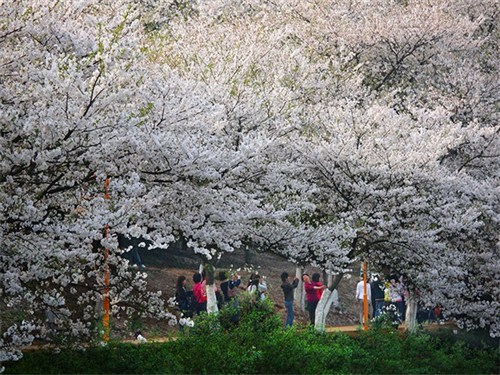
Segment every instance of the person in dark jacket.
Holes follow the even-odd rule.
[[[241,283],[241,279],[237,275],[233,275],[232,279],[230,280],[227,279],[227,275],[225,271],[221,271],[219,274],[220,284],[220,288],[222,292],[224,300],[224,304],[230,301],[235,295],[235,293],[234,288],[238,287]]]
[[[239,287],[241,283],[241,279],[239,275],[237,274],[233,274],[230,281],[229,282],[229,286],[228,293],[229,299],[233,299],[237,295],[238,287]]]
[[[294,300],[294,289],[298,287],[299,279],[295,278],[291,284],[290,279],[288,272],[283,272],[281,275],[282,283],[281,287],[284,293],[284,302],[287,312],[285,324],[285,328],[292,326],[294,318],[294,308],[293,304]]]
[[[376,273],[370,283],[373,312],[372,316],[377,317],[382,313],[382,310],[385,304],[384,299],[384,286],[380,276]]]
[[[178,304],[180,310],[184,317],[188,317],[192,316],[191,307],[189,301],[190,300],[189,295],[191,292],[186,291],[186,277],[182,275],[178,277],[176,287],[176,292],[175,297]]]

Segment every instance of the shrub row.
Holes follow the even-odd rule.
[[[224,311],[217,315],[203,315],[198,318],[194,328],[185,332],[175,341],[137,345],[117,343],[80,351],[65,350],[60,353],[39,352],[28,354],[19,362],[6,365],[6,374],[31,374],[35,373],[52,374],[109,374],[113,373],[128,374],[236,374],[326,374],[330,373],[411,374],[486,374],[499,373],[499,348],[471,348],[464,343],[422,334],[402,336],[392,330],[373,330],[362,332],[355,338],[341,334],[330,335],[317,333],[311,327],[283,329],[281,320],[274,314],[270,305],[259,303],[248,309],[242,302],[239,324],[233,322],[234,311]]]

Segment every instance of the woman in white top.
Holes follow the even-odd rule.
[[[247,287],[247,291],[250,293],[255,293],[261,300],[265,299],[267,290],[267,285],[265,281],[261,279],[260,275],[256,274],[252,274],[249,283]]]

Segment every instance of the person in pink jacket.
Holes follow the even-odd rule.
[[[311,324],[315,324],[315,311],[319,300],[317,290],[322,290],[326,287],[320,283],[319,280],[320,275],[316,273],[312,275],[314,279],[318,281],[312,281],[308,274],[304,273],[302,277],[303,279],[306,294],[307,310],[308,308]]]

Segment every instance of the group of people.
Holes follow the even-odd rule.
[[[396,308],[397,313],[401,321],[403,321],[405,316],[405,291],[402,277],[392,273],[384,283],[383,277],[375,273],[371,279],[366,288],[368,304],[368,317],[370,318],[379,316],[383,313],[385,305],[393,304]],[[359,316],[359,322],[363,323],[364,319],[363,315],[364,291],[364,282],[362,274],[356,288],[356,298]]]
[[[368,318],[380,316],[388,305],[394,305],[401,322],[405,319],[405,290],[402,277],[395,274],[390,274],[385,281],[380,274],[374,274],[366,285],[366,290],[368,305]],[[240,290],[246,290],[253,298],[263,300],[267,298],[268,288],[264,277],[256,273],[251,275],[246,288],[241,287],[241,277],[235,273],[228,278],[226,271],[220,271],[219,276],[219,281],[215,288],[215,292],[219,308],[231,301],[237,304],[234,298]],[[187,278],[182,275],[177,278],[176,299],[180,311],[187,317],[192,317],[194,313],[199,314],[207,310],[207,300],[206,277],[205,272],[193,274],[193,286],[191,291],[186,289]],[[316,309],[326,286],[320,282],[320,273],[313,273],[311,277],[306,272],[302,276],[310,323],[315,324]],[[292,326],[294,319],[294,290],[299,286],[299,278],[292,279],[287,272],[282,272],[281,277],[282,282],[281,287],[284,294],[284,303],[286,311],[285,327]],[[360,324],[364,322],[364,299],[365,289],[363,277],[361,276],[356,288],[356,298]],[[440,316],[441,308],[435,316]]]
[[[192,317],[194,313],[199,314],[207,310],[207,300],[206,275],[204,271],[201,273],[198,272],[193,274],[193,286],[191,291],[186,289],[187,281],[186,277],[182,275],[178,277],[177,281],[175,298],[179,308],[183,315],[188,317]],[[219,273],[219,283],[215,287],[215,292],[219,308],[233,300],[241,288],[241,277],[237,274],[232,274],[230,279],[224,270]],[[246,291],[257,298],[262,300],[266,298],[267,292],[267,285],[265,279],[260,274],[255,273],[250,276]]]
[[[391,272],[385,281],[383,276],[378,274],[373,274],[367,285],[368,313],[369,318],[376,318],[383,314],[387,307],[393,305],[399,322],[405,321],[406,309],[406,301],[408,293],[403,282],[403,277]],[[417,313],[417,319],[418,323],[422,323],[426,321],[443,321],[442,306],[439,304],[433,307],[418,306]],[[363,324],[364,282],[361,275],[360,280],[357,285],[356,292],[356,298],[359,316],[359,322]]]
[[[314,273],[311,278],[308,273],[303,273],[302,278],[306,295],[307,308],[311,324],[315,324],[315,314],[318,303],[326,286],[321,283],[319,273]],[[286,310],[285,327],[289,327],[292,326],[294,319],[294,289],[299,285],[299,279],[297,278],[290,282],[290,275],[286,272],[282,272],[281,277],[282,283],[281,287],[284,294],[284,302]]]
[[[187,281],[186,277],[182,275],[178,277],[176,288],[176,301],[183,316],[192,317],[194,313],[199,314],[207,310],[206,274],[197,272],[193,274],[193,286],[191,291],[186,288]],[[306,272],[302,276],[310,322],[314,325],[316,308],[326,286],[321,283],[319,273],[314,273],[311,278]],[[241,286],[241,277],[237,274],[232,274],[230,279],[225,271],[219,272],[219,282],[216,286],[216,296],[219,307],[230,302],[237,295],[238,290],[242,290]],[[299,279],[290,280],[290,276],[287,272],[283,272],[281,276],[282,283],[281,287],[283,291],[286,310],[285,328],[291,326],[294,320],[294,289],[298,287]],[[246,290],[251,295],[258,299],[263,300],[267,298],[267,294],[268,288],[264,277],[254,272],[250,277]]]

